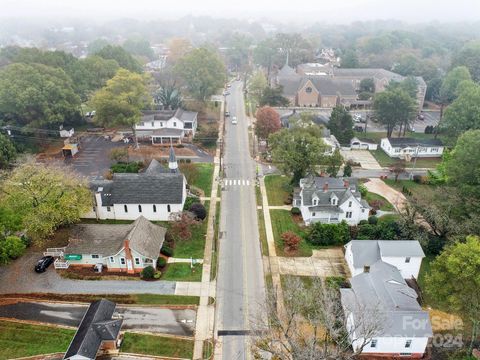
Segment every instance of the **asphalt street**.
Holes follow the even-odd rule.
[[[264,306],[265,290],[263,267],[258,231],[256,202],[255,195],[255,163],[249,154],[248,127],[247,118],[245,114],[242,86],[241,82],[233,82],[231,89],[231,94],[227,98],[227,107],[231,115],[226,121],[225,148],[224,164],[225,170],[222,192],[221,214],[220,225],[219,266],[217,284],[217,300],[216,323],[218,338],[222,346],[222,358],[226,360],[250,359],[249,338],[245,334],[251,327],[253,322],[257,322]],[[233,116],[237,116],[238,124],[232,124],[231,120]]]
[[[193,336],[196,314],[195,310],[173,310],[160,308],[144,307],[127,307],[117,306],[116,313],[123,317],[123,321],[122,330],[141,331],[186,336]],[[66,326],[78,327],[87,309],[86,305],[38,302],[18,302],[18,303],[0,306],[0,317],[34,321]]]

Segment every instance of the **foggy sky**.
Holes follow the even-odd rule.
[[[480,0],[322,0],[305,0],[299,1],[269,0],[160,0],[0,0],[0,17],[7,18],[48,18],[63,17],[70,18],[111,19],[125,17],[140,19],[152,19],[171,18],[189,15],[210,15],[216,17],[258,18],[262,17],[299,23],[317,21],[332,23],[345,23],[353,21],[360,21],[380,19],[392,19],[410,22],[428,22],[434,20],[449,22],[480,20]]]

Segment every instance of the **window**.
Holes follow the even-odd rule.
[[[332,205],[336,205],[336,199],[332,199]]]
[[[318,200],[316,199],[313,200],[313,205],[317,205],[318,204]]]
[[[107,212],[110,212],[111,211],[111,207],[109,206],[107,206]]]
[[[400,151],[400,149],[396,148],[395,151],[395,153],[399,153]]]
[[[125,265],[126,263],[126,262],[125,258],[121,257],[120,260],[121,265]]]
[[[93,259],[98,259],[99,257],[99,255],[97,254],[92,254],[91,257]]]
[[[124,205],[124,212],[127,213],[128,213],[128,209],[127,205]]]
[[[314,211],[312,214],[312,217],[315,217],[316,215],[316,213]]]
[[[311,93],[312,92],[312,88],[310,87],[308,87],[305,89],[306,93]]]
[[[140,126],[144,126],[146,124],[144,122],[140,122],[139,124]]]
[[[191,122],[187,122],[185,123],[184,124],[184,128],[187,129],[192,129],[193,127]]]
[[[160,127],[163,127],[164,123],[162,122],[160,122]]]
[[[177,122],[173,122],[173,126],[176,127],[177,126]]]
[[[142,206],[140,205],[138,205],[138,210],[141,214],[142,210]]]
[[[372,348],[376,348],[377,344],[377,340],[376,339],[372,339],[371,342],[370,347]]]
[[[109,258],[110,263],[115,263],[115,258],[112,256],[110,257]]]
[[[143,260],[144,264],[149,264],[153,263],[153,260],[149,258],[144,258]]]
[[[155,125],[154,121],[151,122],[151,127],[154,127]]]
[[[436,148],[432,148],[431,147],[430,152],[438,152],[439,148],[434,147]]]
[[[405,344],[405,348],[410,348],[412,343],[412,340],[407,340]]]
[[[153,212],[156,213],[157,209],[155,203],[153,206]]]
[[[370,269],[370,266],[366,265],[364,267],[364,271],[365,273],[369,273]]]
[[[140,259],[139,258],[135,258],[135,263],[136,265],[140,265]]]
[[[346,218],[348,219],[352,218],[352,212],[350,211],[351,212],[346,212]]]
[[[410,263],[411,257],[406,257],[405,259],[405,263]]]
[[[349,203],[348,207],[352,207],[352,201],[349,201]]]
[[[167,205],[167,212],[171,212],[171,206],[169,205]]]

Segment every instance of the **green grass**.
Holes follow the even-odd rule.
[[[391,187],[397,190],[398,191],[402,192],[403,188],[405,188],[408,190],[415,196],[416,194],[421,195],[421,194],[426,192],[427,191],[431,191],[435,189],[435,186],[430,185],[426,184],[420,184],[415,182],[411,180],[399,180],[395,182],[395,180],[393,179],[385,179],[384,182]]]
[[[431,265],[431,263],[435,260],[435,256],[431,255],[429,255],[422,259],[422,262],[418,278],[418,284],[421,290],[422,290],[423,298],[424,301],[423,306],[431,306],[435,307],[434,300],[435,299],[430,298],[426,292],[425,289],[425,281],[426,275],[430,273]]]
[[[214,166],[214,164],[210,163],[194,163],[198,171],[198,175],[191,185],[192,185],[204,191],[205,196],[208,197],[211,195]]]
[[[122,352],[160,356],[187,358],[193,358],[193,348],[194,344],[193,340],[180,339],[169,337],[165,337],[152,335],[129,333],[125,333],[125,334],[121,349]]]
[[[376,150],[370,151],[377,161],[382,167],[389,167],[400,160],[395,158],[391,158],[380,148]],[[441,162],[441,158],[418,158],[415,165],[416,168],[434,168]],[[407,168],[413,168],[414,162],[413,160],[407,164]]]
[[[208,221],[206,217],[202,222],[198,224],[193,226],[191,230],[192,235],[190,239],[178,241],[176,242],[174,252],[174,257],[181,258],[190,258],[199,259],[203,258],[205,245],[207,227],[208,225]],[[205,201],[204,205],[208,214],[210,203],[210,201]]]
[[[266,235],[265,223],[264,218],[263,209],[259,209],[261,210],[257,210],[258,218],[259,233],[259,237],[261,242],[261,247],[262,255],[266,255],[267,256],[269,255],[267,238]]]
[[[312,246],[305,241],[306,234],[304,230],[298,224],[294,222],[290,212],[286,210],[270,210],[271,219],[273,232],[277,255],[280,256],[290,256],[284,252],[284,246],[281,237],[282,234],[287,231],[292,231],[298,235],[302,237],[297,254],[293,254],[296,256],[307,257],[312,255]]]
[[[163,273],[161,278],[162,280],[181,281],[201,281],[202,273],[202,264],[195,264],[192,270],[190,263],[172,263],[167,265],[166,271]]]
[[[151,305],[199,305],[200,297],[196,296],[171,295],[144,294],[137,294],[132,296],[135,298],[136,304]]]
[[[267,191],[267,195],[269,206],[280,206],[285,205],[285,201],[288,197],[291,192],[290,179],[287,177],[279,175],[269,175],[265,177],[265,184]]]
[[[366,198],[365,196],[365,200],[371,205],[373,201],[381,201],[382,205],[380,206],[380,210],[385,211],[394,211],[395,209],[394,207],[387,199],[380,195],[375,193],[369,192],[368,192]]]
[[[387,214],[378,218],[378,221],[381,222],[398,221],[400,219],[400,215],[398,214]]]
[[[218,255],[219,233],[220,218],[221,210],[221,202],[217,202],[216,205],[215,219],[214,240],[212,252],[211,267],[210,279],[213,280],[215,279],[217,275],[218,259]]]
[[[0,360],[37,355],[53,353],[66,351],[75,333],[75,330],[63,329],[54,327],[35,325],[23,324],[6,321],[0,321]]]

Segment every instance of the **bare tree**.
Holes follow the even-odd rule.
[[[338,289],[328,286],[319,279],[314,279],[311,285],[305,286],[298,277],[288,277],[283,284],[283,295],[286,311],[278,311],[278,303],[279,299],[275,290],[267,292],[264,323],[255,323],[254,328],[258,330],[254,344],[254,350],[255,356],[260,357],[267,354],[273,358],[284,360],[327,360],[339,359],[343,360],[354,359],[372,339],[380,333],[383,321],[375,306],[371,306],[367,309],[359,304],[355,306],[355,323],[348,326],[340,299],[340,293]],[[351,346],[352,340],[358,344],[354,352]],[[353,334],[362,334],[357,339]]]

